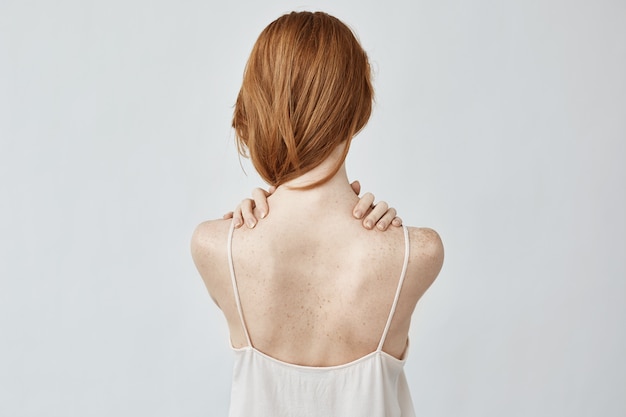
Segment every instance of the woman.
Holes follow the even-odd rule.
[[[414,416],[403,368],[407,350],[410,319],[416,303],[438,275],[443,261],[443,246],[434,230],[402,227],[381,231],[364,229],[351,215],[358,198],[348,182],[344,162],[352,138],[364,127],[370,115],[373,93],[367,56],[348,27],[335,18],[324,13],[294,12],[272,22],[260,35],[249,58],[234,113],[233,123],[241,155],[250,157],[256,170],[276,190],[267,200],[271,213],[252,228],[234,228],[234,223],[223,219],[199,224],[192,239],[192,254],[209,293],[225,315],[235,356],[230,416]]]

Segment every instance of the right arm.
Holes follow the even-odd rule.
[[[407,288],[410,298],[414,301],[415,305],[421,297],[433,283],[437,277],[442,267],[444,259],[444,249],[442,241],[439,235],[435,230],[428,228],[421,228],[409,227],[410,251],[410,258],[409,262],[411,279],[408,283]]]

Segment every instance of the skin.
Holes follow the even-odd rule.
[[[375,226],[382,231],[386,230],[391,225],[398,227],[402,225],[402,219],[398,217],[395,209],[391,207],[384,201],[374,204],[375,198],[372,193],[366,192],[358,201],[353,210],[353,214],[356,219],[362,219],[362,225],[367,229],[371,229]],[[234,211],[226,213],[222,219],[233,219],[235,228],[240,228],[244,223],[249,228],[253,228],[257,225],[258,220],[254,213],[255,207],[259,214],[260,219],[265,218],[269,213],[269,209],[267,198],[275,191],[275,187],[271,186],[268,191],[261,188],[256,188],[252,190],[252,198],[245,199],[238,205]],[[350,184],[356,195],[360,195],[361,185],[357,180]]]
[[[404,241],[402,228],[391,228],[385,232],[365,229],[352,215],[359,199],[348,181],[344,165],[327,183],[306,191],[290,188],[313,182],[329,171],[341,153],[340,148],[317,168],[279,187],[266,199],[272,214],[252,228],[243,227],[235,231],[233,238],[233,252],[234,266],[245,320],[254,348],[274,358],[297,365],[325,367],[349,363],[376,350],[396,291],[404,257]],[[416,303],[437,277],[443,263],[443,246],[437,233],[431,229],[409,227],[410,253],[406,276],[383,351],[397,358],[402,358],[407,347],[409,326]],[[231,220],[220,219],[202,223],[195,230],[191,244],[193,259],[212,298],[223,312],[228,324],[232,346],[238,349],[247,345],[244,331],[238,314],[229,272],[226,243]],[[253,209],[255,216],[261,216],[260,207]]]

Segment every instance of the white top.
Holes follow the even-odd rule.
[[[401,361],[382,350],[396,307],[406,272],[409,256],[409,243],[408,230],[404,225],[405,250],[404,263],[392,306],[381,338],[376,350],[354,361],[341,365],[325,367],[302,366],[284,362],[269,356],[253,347],[244,320],[232,261],[232,235],[234,229],[231,225],[228,238],[228,256],[231,277],[237,306],[248,345],[234,350],[235,358],[229,417],[337,417],[341,416],[358,417],[415,417],[414,409],[404,372],[405,356]]]

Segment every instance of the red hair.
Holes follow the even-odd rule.
[[[328,181],[340,168],[347,154],[351,139],[366,125],[371,113],[373,93],[370,77],[370,68],[366,54],[350,29],[338,19],[323,12],[294,12],[282,16],[267,26],[256,41],[246,66],[241,89],[236,102],[232,124],[234,128],[239,154],[249,157],[262,178],[271,185],[278,186],[313,169],[326,159],[340,143],[347,141],[344,153],[334,170],[324,178],[303,188],[310,188]]]

